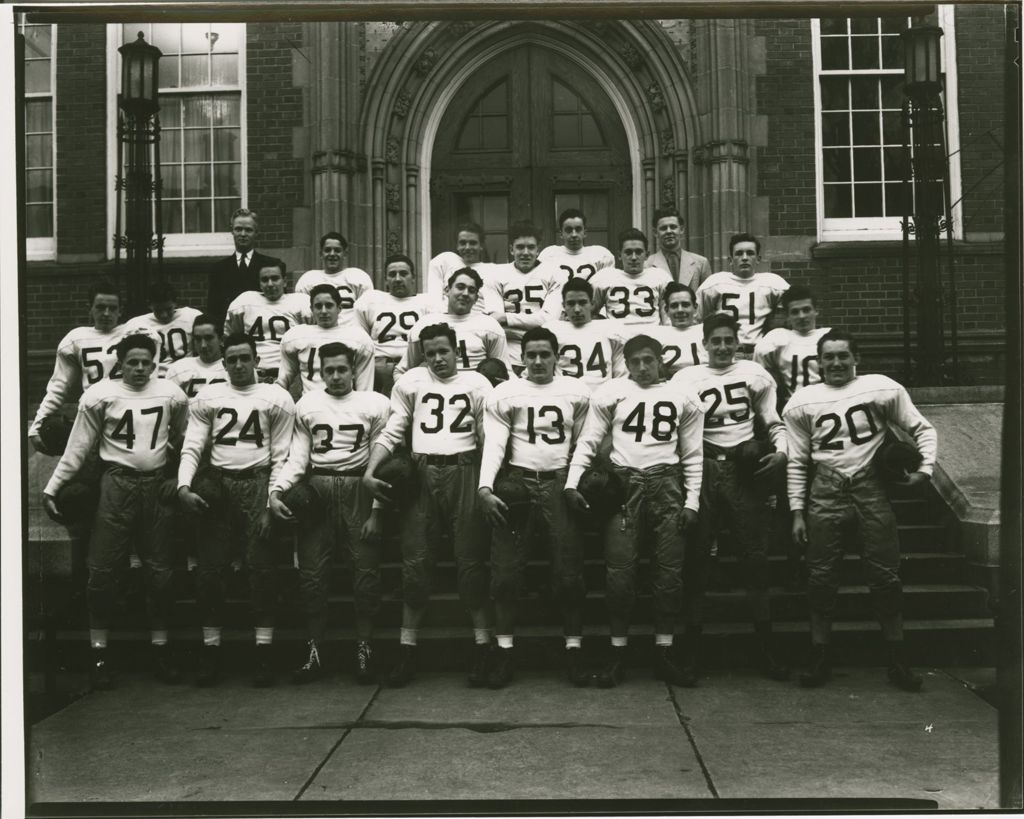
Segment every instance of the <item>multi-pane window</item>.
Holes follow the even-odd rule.
[[[509,92],[507,80],[503,80],[482,94],[466,118],[457,141],[457,150],[464,151],[509,150],[510,144],[508,103]]]
[[[557,223],[557,215],[571,208],[582,210],[586,218],[586,232],[585,245],[603,245],[617,255],[617,249],[610,246],[609,203],[609,194],[603,190],[590,191],[582,190],[562,190],[555,193],[554,212],[551,223]]]
[[[509,194],[503,193],[462,194],[456,195],[456,210],[459,222],[472,221],[480,225],[484,231],[485,260],[495,263],[504,263],[510,261],[508,254],[509,239],[508,235],[509,221]]]
[[[893,238],[900,233],[900,223],[907,205],[905,181],[911,172],[906,144],[913,141],[905,131],[902,111],[904,99],[903,49],[900,35],[912,22],[905,16],[860,18],[831,18],[812,21],[816,44],[815,54],[817,126],[819,153],[819,210],[821,232],[824,238]]]
[[[244,24],[211,23],[160,23],[156,24],[124,24],[121,28],[121,43],[133,41],[140,30],[162,53],[159,64],[161,138],[159,147],[162,182],[162,232],[172,240],[180,236],[185,244],[191,236],[230,232],[230,214],[241,205],[243,196],[243,113],[242,98]]]
[[[605,143],[595,118],[590,110],[576,93],[563,83],[552,79],[552,115],[551,119],[553,131],[552,146],[556,148],[590,148],[603,147]]]
[[[24,72],[25,92],[25,218],[29,254],[52,253],[54,233],[54,157],[55,150],[54,127],[53,58],[55,25],[21,23],[20,30],[25,36]]]

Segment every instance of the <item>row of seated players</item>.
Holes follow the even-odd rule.
[[[375,679],[370,634],[379,603],[381,509],[402,502],[403,614],[401,659],[387,680],[399,686],[413,679],[418,628],[429,596],[433,554],[443,533],[453,541],[461,597],[470,614],[477,646],[469,682],[500,687],[512,680],[514,623],[529,539],[544,536],[552,556],[552,581],[565,615],[567,675],[574,685],[615,685],[621,678],[641,542],[651,544],[657,676],[677,685],[697,681],[704,571],[716,534],[727,521],[739,549],[763,673],[777,680],[789,675],[773,651],[766,554],[767,498],[788,457],[788,492],[795,540],[807,541],[814,654],[804,685],[828,680],[828,642],[836,597],[842,521],[853,512],[861,526],[871,588],[889,653],[889,677],[902,688],[917,690],[921,680],[903,664],[896,524],[873,462],[891,425],[914,437],[919,462],[905,480],[914,485],[927,480],[935,459],[936,435],[900,385],[881,375],[856,376],[857,342],[845,332],[831,331],[818,338],[816,361],[824,365],[825,382],[799,388],[787,402],[785,427],[776,410],[776,381],[756,362],[736,359],[742,330],[730,313],[711,313],[699,330],[708,364],[690,364],[665,381],[662,342],[645,331],[630,335],[621,346],[627,376],[609,378],[592,390],[583,371],[556,375],[565,347],[550,327],[530,327],[519,340],[525,375],[496,386],[466,365],[457,316],[470,314],[481,289],[477,271],[458,270],[445,288],[450,310],[407,341],[408,370],[394,384],[391,398],[353,386],[369,385],[367,360],[339,338],[324,338],[303,364],[303,396],[296,407],[288,393],[289,334],[307,331],[305,324],[288,330],[281,339],[277,384],[260,383],[258,345],[250,334],[231,333],[222,343],[226,381],[206,385],[190,399],[169,379],[152,378],[161,349],[151,335],[124,334],[114,351],[121,378],[103,378],[85,391],[64,453],[43,494],[46,511],[60,521],[59,495],[97,446],[103,469],[89,550],[89,600],[94,682],[109,685],[105,651],[115,568],[134,549],[147,570],[156,670],[167,681],[179,676],[166,644],[170,569],[167,520],[172,507],[157,502],[171,455],[185,437],[170,495],[197,518],[199,601],[204,621],[201,683],[219,680],[225,570],[237,537],[248,564],[255,620],[258,684],[272,683],[273,588],[271,519],[298,520],[298,563],[311,642],[298,679],[317,676],[326,621],[327,571],[335,542],[347,544],[354,567],[358,678]],[[593,675],[579,663],[582,554],[576,517],[592,506],[615,511],[604,532],[611,645],[608,661]],[[568,328],[597,301],[592,283],[576,277],[561,287]],[[317,331],[337,326],[340,297],[333,285],[316,285],[309,294]],[[208,320],[192,335],[200,360],[219,353],[218,322]],[[682,659],[671,650],[680,614],[688,626]],[[497,648],[493,649],[489,600],[496,606]],[[409,440],[411,463],[393,455]],[[419,491],[402,486],[410,473]],[[595,486],[579,492],[586,474]],[[205,492],[197,475],[206,464]],[[758,442],[755,420],[767,435]]]

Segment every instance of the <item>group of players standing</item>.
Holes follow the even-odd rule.
[[[806,549],[813,655],[800,684],[823,685],[830,677],[829,642],[846,524],[857,522],[868,581],[888,652],[888,679],[905,690],[919,690],[922,681],[904,662],[896,520],[873,460],[891,428],[911,435],[921,460],[905,483],[927,482],[935,460],[936,434],[899,384],[882,375],[857,375],[858,343],[847,331],[819,327],[813,294],[758,269],[761,242],[747,233],[730,238],[731,271],[712,274],[708,260],[682,249],[682,219],[674,209],[655,213],[659,252],[651,255],[645,233],[631,228],[619,236],[620,268],[606,248],[586,244],[585,215],[573,209],[559,215],[560,244],[540,249],[541,232],[524,222],[511,227],[508,265],[482,262],[483,232],[476,224],[459,225],[455,250],[432,258],[419,294],[413,260],[401,254],[387,258],[379,291],[365,272],[345,266],[346,239],[334,232],[321,238],[324,269],[305,272],[288,294],[285,264],[255,251],[256,214],[241,209],[231,219],[236,253],[213,267],[206,313],[179,305],[173,289],[163,283],[152,291],[151,313],[118,325],[119,296],[105,283],[89,294],[93,326],[74,329],[62,340],[53,377],[28,436],[37,450],[49,451],[41,431],[79,379],[84,390],[66,448],[43,493],[46,511],[61,522],[61,494],[80,472],[101,475],[88,549],[91,674],[97,688],[111,685],[106,647],[119,567],[130,558],[145,570],[155,672],[168,683],[181,677],[167,641],[175,526],[187,532],[203,627],[198,684],[220,680],[226,573],[240,555],[248,569],[255,631],[256,685],[274,683],[275,542],[293,536],[309,644],[293,679],[302,682],[322,675],[330,572],[335,545],[347,548],[353,571],[357,680],[378,680],[371,638],[381,599],[381,544],[386,531],[397,531],[402,553],[402,618],[399,659],[385,680],[400,687],[416,677],[418,632],[428,603],[437,544],[447,537],[454,551],[459,595],[471,618],[475,645],[468,683],[501,688],[515,677],[514,639],[528,557],[536,544],[549,556],[552,594],[563,614],[566,677],[572,685],[612,687],[623,679],[640,553],[650,553],[656,677],[676,685],[693,686],[699,678],[703,599],[718,535],[728,530],[739,559],[763,674],[779,681],[790,676],[773,643],[767,554],[773,504],[790,504],[793,540]],[[603,538],[611,645],[597,670],[581,662],[584,530]],[[778,311],[791,325],[765,331]],[[681,649],[672,645],[678,625],[684,626]]]

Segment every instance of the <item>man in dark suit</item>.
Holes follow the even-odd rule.
[[[682,238],[683,219],[676,208],[661,208],[655,211],[653,220],[658,242],[658,252],[649,255],[645,263],[645,267],[659,267],[669,272],[675,281],[688,285],[695,292],[702,282],[713,274],[709,261],[705,257],[687,251],[682,248]]]
[[[206,312],[222,320],[231,301],[242,292],[259,289],[258,275],[261,267],[276,265],[276,260],[255,251],[257,231],[257,213],[241,207],[232,214],[231,222],[235,253],[215,262],[212,266],[209,278]]]

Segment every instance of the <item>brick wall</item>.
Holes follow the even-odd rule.
[[[293,128],[303,124],[303,97],[301,88],[293,87],[292,51],[302,46],[302,24],[297,22],[275,22],[248,25],[247,33],[248,203],[260,216],[260,248],[269,250],[293,245],[293,208],[309,203],[305,201],[303,160],[293,158]]]
[[[74,70],[58,70],[56,80],[56,148],[57,234],[58,254],[103,253],[105,248],[107,196],[113,185],[106,178],[106,30],[104,25],[59,25],[57,40],[57,66],[74,66]]]
[[[756,77],[757,113],[768,118],[767,145],[757,147],[757,196],[768,196],[769,230],[770,235],[814,235],[817,229],[815,195],[814,116],[810,21],[806,20],[763,20],[756,23],[756,34],[765,38],[766,66],[764,75]]]

